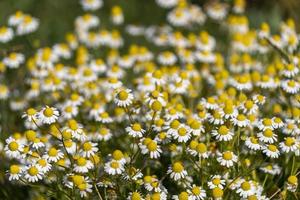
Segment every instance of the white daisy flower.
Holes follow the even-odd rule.
[[[270,145],[266,145],[262,147],[262,149],[263,153],[267,155],[268,157],[273,158],[278,158],[280,154],[279,150],[278,150],[277,146],[276,146],[272,144],[268,144]]]
[[[225,125],[221,125],[223,126],[220,126],[218,130],[213,130],[211,134],[214,136],[215,136],[218,141],[228,141],[232,140],[232,139],[234,135],[234,133],[232,133]]]
[[[184,168],[182,164],[180,163],[182,162],[176,162],[171,166],[169,166],[167,173],[171,175],[169,176],[176,181],[184,178],[188,175],[186,170]]]
[[[1,27],[0,28],[0,42],[5,43],[6,43],[12,40],[14,35],[13,30],[10,28],[3,26]]]
[[[207,195],[205,190],[202,187],[194,185],[187,191],[190,194],[190,198],[188,199],[193,200],[202,200],[206,199]]]
[[[18,180],[19,180],[22,175],[23,170],[22,167],[21,167],[18,165],[11,165],[9,170],[8,171],[9,177],[9,181]]]
[[[132,94],[130,89],[120,89],[120,91],[116,93],[114,101],[117,105],[118,106],[123,107],[127,107],[132,104],[134,96]]]
[[[39,120],[44,124],[51,124],[57,121],[59,115],[59,111],[55,108],[53,107],[49,107],[47,106],[43,108],[37,115],[38,120]]]
[[[137,137],[141,138],[145,132],[144,128],[143,130],[140,124],[139,123],[135,123],[133,124],[125,129],[127,133],[131,136],[135,138],[136,137]]]
[[[32,182],[36,182],[43,179],[43,174],[39,169],[37,166],[31,165],[26,167],[25,168],[25,173],[24,177],[27,181]]]
[[[277,136],[272,130],[267,128],[267,130],[266,128],[263,132],[259,132],[257,135],[257,136],[261,142],[268,143],[273,143],[277,141]]]
[[[211,177],[210,181],[207,182],[209,188],[212,189],[217,188],[224,189],[225,182],[226,181],[222,179],[220,175],[215,175]]]
[[[233,166],[238,160],[238,158],[234,153],[230,151],[225,151],[227,152],[219,153],[219,154],[217,158],[217,161],[221,164],[219,165],[226,166],[228,168]]]
[[[259,142],[258,138],[257,138],[253,136],[251,137],[247,137],[245,143],[246,147],[247,147],[252,150],[256,151],[261,149],[262,148]]]
[[[20,142],[22,141],[16,140],[15,139],[11,137],[7,139],[6,140],[6,146],[4,148],[5,154],[6,154],[8,158],[20,158],[21,156],[22,151],[23,153],[23,147],[24,145]]]
[[[293,137],[286,137],[285,140],[279,143],[279,148],[280,146],[281,151],[285,153],[294,152],[298,149],[299,145],[299,142]]]
[[[44,158],[48,160],[46,161],[52,162],[56,162],[60,159],[64,157],[64,155],[60,150],[53,147],[52,147],[48,150],[47,154],[44,155]]]
[[[25,56],[23,54],[19,53],[12,52],[14,53],[10,53],[7,58],[6,56],[3,60],[3,63],[9,68],[15,69],[19,67],[20,65],[24,63],[25,59]]]
[[[115,160],[112,160],[112,161],[105,163],[104,170],[107,174],[111,175],[115,175],[122,174],[125,169],[124,168],[123,164]]]
[[[89,160],[87,160],[87,159],[83,157],[79,157],[76,161],[74,165],[74,171],[78,173],[87,173],[89,170],[94,168],[94,164]]]
[[[88,141],[82,144],[82,148],[81,152],[80,152],[83,157],[88,158],[94,155],[95,155],[95,154],[99,149],[97,147],[97,143],[93,143]]]

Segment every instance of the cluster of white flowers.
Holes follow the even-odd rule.
[[[0,101],[9,102],[9,108],[19,114],[26,109],[22,116],[24,123],[17,127],[21,132],[12,133],[5,141],[4,152],[11,164],[6,174],[10,181],[49,188],[49,192],[60,192],[68,199],[83,198],[149,200],[165,199],[188,200],[221,199],[264,200],[271,199],[277,195],[293,198],[299,196],[298,184],[300,148],[300,67],[299,37],[292,19],[282,22],[279,33],[272,36],[268,23],[263,23],[258,30],[252,29],[244,12],[245,0],[235,0],[232,5],[215,1],[202,8],[185,0],[155,0],[160,9],[167,9],[165,25],[143,26],[132,25],[120,26],[127,21],[120,6],[113,6],[108,19],[116,29],[109,30],[101,26],[100,18],[91,12],[103,7],[103,0],[81,0],[80,4],[86,13],[75,18],[75,32],[67,34],[64,42],[39,48],[29,58],[18,52],[12,52],[0,62],[1,80],[5,80],[5,73],[13,70],[27,70],[24,82],[26,86],[21,99],[17,99],[13,86],[0,82]],[[16,33],[20,35],[32,32],[38,27],[38,20],[19,11],[9,18],[9,26],[16,27]],[[204,29],[211,21],[226,27],[229,40],[226,49],[222,49],[223,40]],[[123,38],[122,33],[128,33],[131,38],[142,37],[153,46],[133,45]],[[0,42],[7,42],[13,38],[13,28],[0,28]],[[51,188],[52,182],[60,187]],[[26,64],[26,69],[19,68]]]

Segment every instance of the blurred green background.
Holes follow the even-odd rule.
[[[76,16],[81,15],[84,13],[79,3],[79,0],[0,0],[0,25],[5,25],[7,21],[7,17],[17,10],[21,10],[34,16],[40,19],[41,25],[37,32],[31,35],[30,38],[39,38],[42,46],[62,41],[64,38],[65,33],[73,30],[73,22]],[[106,27],[110,10],[113,5],[120,5],[124,10],[126,23],[143,24],[160,24],[164,19],[167,11],[157,6],[153,0],[104,0],[104,6],[93,13],[101,17],[101,22],[102,26]],[[253,20],[250,21],[252,26],[257,27],[263,21],[270,23],[272,28],[275,28],[281,20],[289,17],[293,17],[298,22],[300,18],[300,0],[247,0],[247,10],[246,14]],[[196,4],[203,5],[208,0],[192,0],[190,1]],[[300,26],[297,22],[298,30]],[[228,0],[224,2],[232,2]]]

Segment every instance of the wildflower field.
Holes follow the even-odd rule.
[[[206,200],[300,200],[299,178],[300,172],[300,16],[300,0],[100,0],[1,0],[0,8],[0,200],[77,200],[82,199],[115,200]]]

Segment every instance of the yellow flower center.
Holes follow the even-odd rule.
[[[184,169],[184,168],[180,162],[175,162],[177,163],[174,163],[172,168],[174,172],[179,173],[183,171]]]
[[[218,130],[218,133],[221,135],[227,135],[229,131],[229,130],[226,126],[222,125]]]
[[[212,192],[214,198],[221,198],[223,195],[223,190],[217,187],[213,189]]]
[[[81,157],[77,159],[77,165],[80,166],[85,166],[87,162],[85,158]]]
[[[207,150],[207,148],[205,144],[203,143],[199,143],[196,148],[198,153],[202,153],[201,154],[206,152]]]
[[[246,116],[242,114],[239,114],[237,117],[238,122],[239,121],[243,121],[246,120]]]
[[[151,105],[152,110],[154,110],[156,112],[161,110],[162,109],[162,105],[159,101],[155,100],[157,101],[154,101]]]
[[[269,138],[273,136],[273,131],[270,129],[266,129],[263,134],[264,134],[265,137],[269,137]]]
[[[111,162],[110,166],[114,169],[120,168],[119,167],[119,163],[116,161],[112,161],[114,162]]]
[[[11,165],[10,168],[10,173],[13,174],[18,174],[20,171],[20,167],[17,165]]]
[[[101,128],[99,132],[101,136],[102,134],[103,136],[108,134],[109,132],[107,128]]]
[[[298,178],[295,176],[289,176],[288,179],[288,183],[293,185],[297,185],[298,183]]]
[[[52,157],[53,157],[57,156],[58,152],[53,146],[48,152],[48,155]]]
[[[123,90],[118,93],[118,98],[123,101],[125,101],[128,97],[128,93],[125,91]]]
[[[253,101],[247,100],[245,103],[246,110],[247,108],[248,110],[252,108],[254,104]]]
[[[276,146],[271,144],[271,145],[268,146],[268,149],[273,152],[276,152],[277,151],[277,147]]]
[[[29,175],[34,176],[36,176],[38,173],[39,172],[37,168],[33,166],[31,167],[30,167],[28,171]]]
[[[231,152],[228,151],[223,153],[223,158],[226,160],[232,160],[232,156],[233,157]]]
[[[178,134],[181,136],[185,136],[187,134],[187,130],[184,128],[182,127],[178,129]]]
[[[114,151],[112,157],[113,155],[113,159],[118,160],[120,160],[124,157],[122,152],[120,150],[116,150]]]
[[[89,142],[85,142],[83,145],[83,150],[86,151],[90,151],[92,148],[92,144]]]
[[[43,114],[47,117],[52,117],[54,113],[53,109],[48,107],[43,111]]]
[[[15,151],[18,150],[19,146],[19,144],[17,142],[13,141],[11,143],[10,142],[8,146],[11,151]]]
[[[147,145],[147,147],[149,151],[153,151],[157,150],[157,146],[156,142],[152,141]]]
[[[295,144],[295,139],[291,137],[287,137],[285,141],[285,145],[287,146],[291,146]]]
[[[254,144],[258,144],[258,142],[257,138],[253,137],[251,137],[250,141]]]
[[[272,124],[272,120],[270,119],[264,119],[263,121],[263,125],[267,126],[271,126]]]
[[[84,177],[79,175],[76,175],[72,176],[73,183],[78,186],[81,185],[84,181]]]
[[[246,191],[250,190],[251,186],[249,182],[246,181],[241,184],[241,188],[245,191]]]
[[[36,136],[36,132],[32,130],[29,130],[25,132],[26,138],[27,140],[33,142],[35,140]]]
[[[28,108],[30,109],[27,109],[26,113],[28,114],[26,115],[32,116],[36,114],[36,110],[32,108]]]
[[[45,159],[40,159],[39,161],[38,159],[38,164],[43,167],[44,167],[48,164],[47,163]]]
[[[142,129],[140,124],[138,123],[134,123],[132,127],[133,130],[136,131],[141,131]]]
[[[222,181],[218,178],[214,178],[212,181],[213,184],[215,185],[219,185],[221,182]]]
[[[197,196],[198,195],[200,195],[201,191],[199,187],[193,187],[192,189],[192,193]]]
[[[295,87],[296,86],[296,82],[294,80],[290,80],[289,82],[288,80],[288,86],[291,87]]]
[[[172,129],[176,129],[180,126],[180,122],[177,120],[175,120],[171,122],[170,126]]]
[[[141,195],[137,192],[133,192],[131,198],[131,200],[141,200]]]

